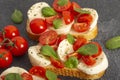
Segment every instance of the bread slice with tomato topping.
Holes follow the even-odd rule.
[[[68,0],[68,3],[66,3],[66,7],[59,6],[55,4],[60,0],[55,0],[53,3],[53,8],[49,6],[46,2],[39,2],[31,6],[27,13],[28,17],[27,21],[26,30],[28,34],[29,37],[34,40],[38,40],[40,35],[45,32],[49,30],[53,30],[57,32],[59,34],[70,34],[75,36],[76,37],[83,37],[87,39],[87,40],[91,40],[95,38],[97,36],[98,32],[97,22],[98,20],[98,14],[96,10],[89,8],[82,8],[75,2],[71,2]],[[64,8],[66,9],[63,9]]]
[[[48,37],[51,37],[49,36],[47,37],[48,42],[47,43],[42,42],[40,41],[38,45],[33,46],[29,47],[28,51],[28,55],[31,63],[33,66],[41,66],[47,69],[47,70],[51,70],[55,72],[55,73],[59,75],[66,76],[76,77],[82,79],[96,79],[101,78],[104,74],[105,71],[108,67],[108,61],[106,55],[103,51],[102,48],[99,43],[95,42],[87,41],[85,38],[81,37],[77,38],[72,36],[73,35],[68,34],[67,36],[63,35],[59,36],[59,39],[53,44],[52,45],[48,43],[49,42]],[[44,39],[45,41],[45,36]]]

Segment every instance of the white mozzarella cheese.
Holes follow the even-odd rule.
[[[50,65],[51,64],[50,60],[46,58],[46,57],[41,54],[40,55],[40,50],[41,46],[31,46],[28,50],[28,55],[30,60],[33,65],[38,66],[44,66],[42,67]]]
[[[65,62],[66,61],[66,57],[68,53],[69,54],[73,52],[74,52],[73,47],[73,45],[69,43],[67,39],[63,39],[65,40],[61,41],[58,47],[57,52],[59,57],[61,61]]]

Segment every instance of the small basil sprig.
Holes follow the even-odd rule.
[[[53,72],[49,70],[46,71],[46,76],[48,80],[57,80],[57,75]]]
[[[61,28],[60,27],[62,24],[62,20],[60,19],[56,19],[53,21],[53,25],[55,29]]]
[[[84,55],[92,55],[97,53],[98,52],[98,48],[95,44],[89,43],[90,44],[86,44],[81,47],[77,50],[78,53]]]
[[[60,6],[65,6],[68,2],[68,0],[58,0],[57,4]]]
[[[74,41],[74,37],[70,34],[68,34],[67,37],[68,42],[71,44],[73,44],[75,40]]]
[[[54,59],[58,59],[57,53],[55,52],[53,48],[48,45],[44,45],[46,46],[42,46],[40,50],[42,54],[46,56],[53,57]]]
[[[105,45],[107,49],[115,49],[120,48],[120,36],[117,36],[112,38],[108,40],[107,40]]]
[[[21,11],[16,9],[15,10],[12,15],[11,18],[11,19],[13,22],[18,24],[22,22],[23,20],[23,15]]]
[[[5,80],[23,80],[23,78],[17,73],[10,73],[5,76]]]
[[[76,68],[78,64],[78,61],[76,57],[71,57],[65,62],[65,66],[69,68]]]
[[[53,16],[57,14],[55,10],[53,8],[49,7],[44,7],[43,9],[42,7],[42,12],[43,16],[48,17]]]
[[[74,12],[75,11],[81,14],[90,14],[90,11],[84,10],[80,8],[74,8]]]

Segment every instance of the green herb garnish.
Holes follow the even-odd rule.
[[[74,42],[74,37],[70,34],[68,34],[67,37],[68,42],[71,44],[75,43]]]
[[[58,5],[61,6],[65,6],[68,2],[68,0],[58,0]]]
[[[57,80],[57,75],[53,72],[49,70],[46,71],[46,76],[48,80]]]
[[[17,73],[10,73],[5,76],[5,80],[23,80],[23,78]]]
[[[75,11],[81,14],[90,14],[90,11],[81,9],[82,8],[74,8],[74,12]]]
[[[62,22],[62,20],[60,19],[56,19],[53,21],[53,25],[55,29],[57,29],[61,26]]]

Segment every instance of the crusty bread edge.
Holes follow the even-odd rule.
[[[73,36],[78,37],[83,37],[87,39],[87,40],[91,40],[95,38],[96,37],[98,33],[98,29],[97,24],[93,29],[85,33],[80,33],[80,35],[72,34]],[[39,38],[40,34],[36,34],[32,33],[32,31],[30,29],[29,24],[29,20],[27,20],[26,29],[27,33],[30,39],[31,37],[32,40],[36,40],[36,42]]]

